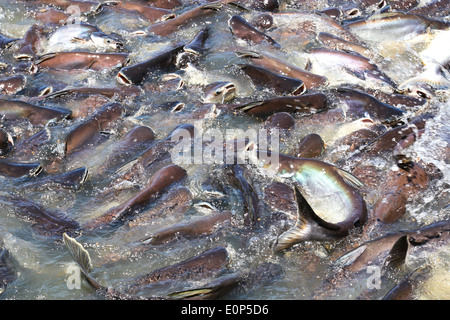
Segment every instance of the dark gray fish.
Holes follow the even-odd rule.
[[[227,81],[219,81],[208,84],[204,89],[204,94],[203,103],[223,103],[227,102],[231,100],[235,97],[237,88],[235,84],[231,82]]]
[[[324,48],[314,48],[309,51],[310,56],[313,59],[312,66],[316,63],[323,65],[332,70],[336,68],[339,68],[362,80],[371,79],[378,82],[392,87],[396,87],[396,84],[373,63],[370,59],[355,52],[347,52]]]
[[[7,249],[5,248],[1,248],[0,246],[0,297],[4,292],[9,284],[13,282],[18,278],[14,269],[13,262]]]
[[[297,113],[305,115],[319,112],[325,110],[328,105],[326,95],[322,93],[313,93],[309,94],[305,94],[300,96],[282,97],[276,97],[260,101],[256,101],[235,106],[233,106],[233,110],[240,111],[250,115],[265,118],[275,113],[280,112]]]
[[[403,110],[386,104],[380,101],[374,97],[358,90],[343,88],[336,89],[336,97],[341,104],[345,105],[347,109],[346,114],[352,118],[356,117],[357,118],[363,117],[367,113],[374,119],[376,119],[386,124],[396,124],[405,113]]]
[[[246,41],[252,44],[258,44],[264,41],[268,43],[276,48],[280,48],[280,45],[274,40],[270,37],[258,30],[254,27],[248,22],[240,16],[234,15],[229,19],[228,24],[230,28],[232,33],[237,37]]]
[[[61,108],[52,107],[48,107],[33,105],[29,103],[23,101],[17,100],[10,100],[0,99],[0,115],[4,116],[7,119],[16,119],[27,118],[31,124],[36,125],[46,125],[49,121],[54,120],[60,120],[68,118],[71,116],[71,111]]]
[[[273,90],[276,95],[301,95],[306,91],[306,87],[302,80],[281,75],[268,70],[264,68],[247,64],[241,64],[237,66],[252,80],[255,85],[263,87],[268,89]]]
[[[88,119],[70,131],[65,140],[65,156],[68,156],[83,147],[86,147],[87,143],[94,138],[107,129],[113,121],[121,117],[124,112],[124,107],[118,103],[108,103],[101,108],[93,115]]]
[[[147,76],[153,71],[157,70],[168,69],[175,66],[177,56],[184,49],[184,45],[176,46],[160,53],[149,59],[145,61],[138,63],[122,68],[119,72],[117,76],[117,81],[122,84],[129,85],[134,84],[138,84],[142,83]]]
[[[46,37],[44,31],[44,27],[40,25],[34,24],[25,34],[23,38],[17,43],[18,47],[17,51],[14,55],[15,58],[19,60],[34,60],[38,55],[42,44]]]
[[[8,38],[8,37],[1,34],[0,35],[0,49],[4,49],[9,47],[15,42],[19,40],[21,39],[14,39]]]
[[[194,24],[200,24],[203,19],[218,12],[222,9],[223,5],[218,2],[213,2],[208,4],[198,6],[190,10],[184,12],[174,18],[168,20],[153,24],[145,30],[147,34],[154,34],[160,36],[168,36],[176,32],[181,28]]]
[[[432,269],[430,265],[425,265],[418,268],[414,270],[408,275],[399,283],[390,290],[383,298],[383,300],[413,300],[415,299],[414,295],[416,291],[430,276]]]
[[[278,112],[273,114],[266,120],[265,127],[270,128],[276,128],[282,130],[290,130],[294,128],[295,126],[295,121],[294,117],[290,114],[285,112]]]
[[[205,43],[208,37],[208,30],[205,26],[197,33],[193,40],[184,46],[182,52],[178,54],[175,65],[179,68],[186,68],[188,63],[193,63],[198,60],[198,58],[204,54],[206,50]]]
[[[159,7],[152,6],[147,4],[129,1],[119,1],[116,5],[112,7],[115,10],[122,11],[133,14],[136,13],[141,17],[147,21],[153,23],[170,19],[174,18],[176,16],[171,10]]]
[[[216,247],[209,250],[207,250],[193,257],[175,264],[155,270],[147,274],[136,279],[133,284],[127,291],[133,294],[137,293],[141,288],[148,284],[166,280],[192,280],[206,277],[219,272],[228,265],[228,253],[226,249],[222,247]]]
[[[417,197],[420,191],[426,189],[429,183],[429,178],[425,169],[417,163],[411,161],[405,165],[399,166],[398,164],[396,169],[386,173],[387,177],[382,187],[381,195],[374,205],[373,210],[373,216],[384,223],[391,223],[396,221],[402,217],[406,212],[406,202]]]
[[[230,165],[227,176],[228,180],[234,186],[238,188],[242,195],[243,200],[244,214],[244,226],[248,228],[254,227],[260,218],[260,206],[259,199],[257,194],[248,180],[248,175],[244,171],[243,167],[238,164],[233,164],[235,165]]]
[[[158,245],[172,242],[178,239],[192,239],[211,234],[220,227],[230,222],[232,216],[231,212],[222,211],[224,212],[214,212],[206,216],[191,219],[188,221],[184,221],[157,231],[149,236],[140,240],[140,243],[144,245]]]
[[[103,165],[97,170],[96,175],[104,173],[106,171],[112,171],[123,165],[131,160],[150,146],[155,141],[155,133],[150,127],[144,126],[136,126],[126,133],[115,145],[107,159],[105,160]]]
[[[207,283],[206,285],[199,287],[169,294],[169,298],[188,300],[209,300],[222,298],[233,291],[246,292],[253,289],[270,284],[277,278],[279,278],[283,273],[282,267],[278,264],[268,262],[266,263],[261,263],[254,268],[247,271],[236,272],[219,277]]]
[[[300,141],[294,152],[293,156],[300,158],[317,158],[324,153],[325,149],[325,144],[322,138],[317,133],[311,133],[304,136]]]
[[[250,51],[241,51],[236,53],[240,57],[250,59],[256,65],[286,76],[302,80],[306,86],[307,89],[310,89],[319,87],[326,83],[327,80],[325,76],[315,74],[308,71],[300,68],[295,65],[291,64],[276,57],[266,54],[262,54],[258,52]]]
[[[152,297],[146,297],[132,296],[121,292],[113,288],[103,286],[89,274],[92,271],[93,267],[89,253],[82,245],[73,238],[64,233],[63,236],[63,240],[74,261],[76,262],[80,269],[90,286],[95,289],[96,294],[98,294],[103,297],[107,299],[114,300],[161,300],[164,298]]]
[[[88,169],[85,167],[82,167],[60,174],[45,175],[36,180],[28,181],[22,184],[21,183],[21,188],[28,188],[39,189],[52,190],[62,188],[75,190],[80,188],[86,181],[88,177]]]
[[[128,53],[94,53],[81,51],[77,52],[65,52],[49,53],[39,57],[34,64],[40,69],[59,70],[90,70],[114,69],[124,67],[128,62]]]
[[[12,76],[4,77],[0,78],[0,94],[11,95],[13,95],[24,89],[24,88],[26,84],[26,77],[23,75],[16,75]]]
[[[13,178],[18,178],[27,176],[28,177],[34,177],[38,175],[42,172],[43,168],[40,163],[20,163],[12,162],[4,160],[0,160],[0,175]]]
[[[32,229],[38,233],[38,234],[50,237],[56,237],[59,239],[65,233],[71,234],[73,237],[79,235],[81,231],[81,227],[79,223],[69,216],[61,212],[49,210],[34,202],[17,196],[5,196],[2,200],[14,207],[14,214],[20,219],[31,223]]]
[[[84,224],[82,229],[88,229],[90,230],[104,227],[116,222],[123,220],[131,215],[141,208],[144,207],[155,200],[165,190],[171,185],[183,179],[187,175],[186,170],[176,165],[169,165],[164,167],[154,174],[145,188],[129,199],[122,204],[109,210],[100,216]]]
[[[2,156],[9,152],[12,148],[14,145],[14,141],[12,137],[9,132],[2,128],[0,128],[0,156]]]

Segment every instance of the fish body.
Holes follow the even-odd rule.
[[[61,120],[70,117],[71,111],[66,109],[33,105],[24,101],[16,100],[12,100],[0,99],[0,114],[7,119],[15,119],[26,118],[34,125],[45,125],[51,120]]]

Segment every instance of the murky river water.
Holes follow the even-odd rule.
[[[433,114],[420,138],[404,152],[416,161],[434,166],[437,177],[406,204],[406,214],[394,223],[386,224],[377,221],[371,216],[373,207],[382,192],[381,183],[367,183],[360,192],[366,200],[370,217],[365,227],[352,230],[348,236],[335,242],[307,241],[281,253],[274,253],[273,245],[277,238],[292,222],[291,215],[275,214],[281,212],[295,213],[284,207],[276,208],[267,204],[264,190],[275,178],[249,166],[246,170],[249,180],[259,198],[260,208],[259,219],[253,228],[245,227],[243,221],[245,200],[237,187],[228,182],[222,165],[199,164],[183,165],[187,172],[187,178],[177,184],[189,188],[192,196],[188,209],[178,213],[156,216],[142,223],[125,223],[115,228],[83,233],[77,239],[90,254],[93,265],[92,276],[102,285],[124,291],[137,277],[192,257],[210,248],[223,247],[228,251],[229,263],[220,273],[189,280],[162,281],[142,288],[139,295],[163,297],[172,292],[201,286],[215,278],[234,272],[248,272],[262,263],[270,262],[281,267],[282,272],[236,289],[225,295],[224,299],[312,299],[321,289],[323,281],[330,276],[332,262],[340,255],[364,242],[397,230],[412,230],[449,217],[450,172],[449,167],[449,133],[450,107],[448,86],[432,91],[425,105],[415,108],[404,108],[410,115]],[[157,140],[165,138],[177,125],[189,123],[205,131],[213,128],[225,133],[227,129],[257,130],[263,127],[262,121],[242,113],[229,113],[218,104],[219,114],[210,112],[194,118],[193,114],[203,107],[201,103],[205,85],[217,81],[231,81],[237,86],[236,97],[229,104],[241,101],[253,101],[276,96],[270,89],[257,88],[235,65],[247,62],[234,53],[247,50],[272,54],[304,69],[311,60],[306,49],[322,46],[316,38],[318,32],[337,33],[321,15],[301,14],[300,6],[291,1],[284,4],[279,12],[296,12],[288,17],[274,14],[276,25],[265,32],[282,46],[276,49],[266,43],[250,44],[232,35],[226,21],[238,13],[251,22],[260,12],[253,10],[245,12],[232,6],[166,37],[133,35],[134,31],[143,30],[151,24],[137,15],[116,11],[106,6],[101,13],[89,17],[88,22],[124,41],[124,52],[129,52],[130,65],[145,60],[175,43],[192,39],[204,24],[208,26],[207,52],[190,68],[172,71],[180,75],[184,82],[182,89],[157,87],[166,72],[157,71],[139,87],[143,90],[137,98],[118,99],[130,112],[109,129],[100,145],[84,150],[67,159],[58,167],[51,164],[64,155],[64,141],[69,131],[91,114],[45,126],[51,138],[42,148],[18,160],[25,162],[41,162],[44,166],[43,176],[85,167],[89,170],[88,180],[75,190],[53,187],[35,188],[28,178],[0,177],[0,192],[4,195],[12,193],[40,204],[46,208],[64,213],[81,223],[85,222],[124,202],[146,186],[149,178],[159,169],[171,163],[170,157],[156,163],[138,177],[113,186],[113,174],[96,174],[124,133],[135,125],[144,125],[153,129]],[[101,299],[84,280],[79,288],[70,288],[75,264],[63,242],[40,235],[31,228],[30,223],[17,218],[14,203],[2,200],[0,204],[0,244],[9,251],[17,278],[6,287],[1,299]],[[353,120],[348,119],[338,122],[316,121],[314,116],[306,117],[295,115],[295,128],[280,136],[281,152],[290,154],[306,134],[318,133],[326,143],[325,152],[318,159],[334,164],[351,173],[362,162],[386,173],[396,165],[389,152],[364,158],[352,157],[347,148],[333,145],[341,128]],[[422,67],[418,53],[428,46],[431,40],[421,35],[413,38],[378,40],[364,39],[371,50],[377,54],[376,63],[396,83],[402,83],[416,75]],[[380,299],[405,275],[426,262],[432,262],[435,271],[433,281],[427,282],[419,296],[427,299],[450,298],[450,259],[448,247],[408,257],[403,272],[382,279],[382,285],[371,298]],[[233,223],[218,228],[211,234],[148,247],[136,252],[139,241],[164,227],[183,221],[211,214],[211,210],[198,205],[205,201],[221,211],[231,211]],[[32,89],[48,83],[70,87],[119,87],[116,70],[53,72],[43,70],[28,76],[25,89],[12,98],[27,100],[34,95]],[[0,32],[11,38],[21,38],[36,21],[32,14],[43,7],[37,4],[0,0]],[[328,85],[320,89],[331,97],[330,89],[352,84],[386,93],[389,89],[340,69],[330,68],[330,63],[312,62],[311,72],[328,77]],[[350,286],[337,292],[323,292],[328,299],[357,299],[367,288],[368,273]],[[2,126],[10,132],[17,142],[43,129],[24,122],[13,124],[3,119]],[[41,100],[39,104],[76,110],[81,104],[90,102],[61,98]],[[1,60],[11,65],[17,64],[13,46],[2,52]],[[185,108],[177,113],[160,107],[164,102],[185,102]],[[154,202],[142,209],[136,217],[164,205],[164,200]],[[326,1],[318,1],[316,10],[327,7]],[[188,6],[173,10],[178,14],[187,10]],[[341,106],[332,100],[330,106],[336,108]],[[16,159],[13,154],[4,159]]]

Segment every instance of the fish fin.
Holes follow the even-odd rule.
[[[367,247],[366,245],[362,245],[344,254],[338,258],[335,262],[335,266],[339,267],[340,268],[346,267],[354,263],[357,259],[359,257],[364,253]]]
[[[297,186],[295,186],[294,189],[295,198],[298,210],[297,209],[298,218],[297,223],[291,228],[279,236],[274,247],[274,251],[280,251],[288,248],[295,244],[308,240],[310,238],[312,230],[312,224],[332,231],[336,231],[340,229],[340,227],[334,224],[329,223],[317,216],[306,200],[301,194]]]
[[[80,268],[81,271],[86,278],[90,285],[96,289],[96,290],[103,289],[103,288],[95,279],[91,277],[89,273],[93,267],[90,256],[87,250],[77,241],[73,238],[64,233],[63,238],[65,244],[73,258]]]
[[[312,69],[312,62],[309,58],[304,68],[304,70],[309,71],[313,70]]]
[[[63,238],[65,244],[72,256],[75,261],[80,267],[83,273],[87,274],[91,271],[93,267],[90,256],[87,250],[77,241],[73,238],[64,233]]]
[[[114,173],[114,174],[119,175],[121,175],[125,173],[131,169],[138,161],[139,163],[139,158],[136,158],[132,160],[118,168],[116,170]]]
[[[347,67],[343,67],[344,70],[348,73],[354,76],[359,79],[364,80],[366,80],[366,76],[364,71],[361,71],[353,70]]]
[[[82,38],[76,37],[75,37],[71,39],[70,38],[70,42],[75,43],[83,43],[83,44],[88,42],[87,40]]]
[[[40,56],[37,60],[36,58],[35,65],[37,65],[43,62],[56,56],[56,53],[50,53]]]
[[[295,186],[294,189],[295,200],[297,204],[298,221],[302,221],[305,223],[309,223],[313,222],[322,227],[332,230],[338,230],[341,228],[334,224],[325,221],[318,216],[317,215],[303,196],[299,190],[298,186]]]
[[[238,110],[243,112],[247,112],[254,108],[259,106],[263,104],[265,102],[263,101],[256,101],[252,102],[249,103],[245,104],[244,104],[234,107],[234,110]]]
[[[397,268],[402,265],[404,264],[409,248],[409,239],[408,235],[403,235],[405,236],[400,237],[394,244],[389,253],[384,263],[384,267],[391,268]]]
[[[365,187],[365,184],[352,174],[342,169],[336,167],[337,173],[343,178],[345,182],[356,188],[360,188]]]
[[[208,295],[214,291],[214,288],[200,288],[196,289],[188,290],[175,292],[168,294],[169,299],[170,298],[177,299],[187,299],[198,298],[204,295]]]
[[[236,55],[241,58],[246,58],[259,59],[263,57],[262,55],[254,51],[247,50],[249,51],[239,51],[235,52]]]

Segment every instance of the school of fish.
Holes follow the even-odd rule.
[[[450,4],[448,0],[195,0],[17,0],[0,2],[0,300],[106,299],[147,300],[261,299],[336,300],[450,299],[450,89]]]

